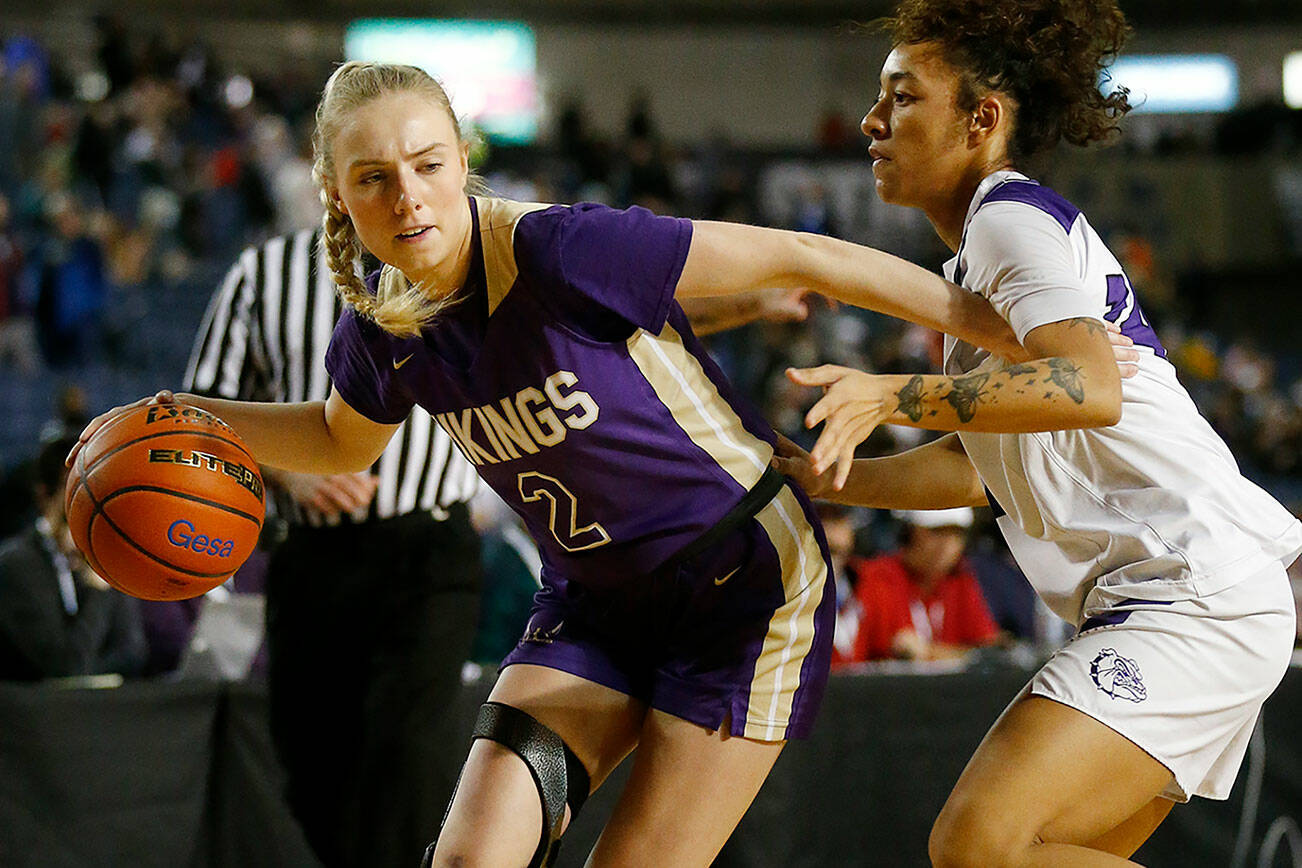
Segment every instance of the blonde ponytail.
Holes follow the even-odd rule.
[[[325,206],[321,244],[336,287],[344,303],[352,307],[364,316],[374,319],[377,305],[376,298],[368,292],[360,275],[358,261],[361,255],[361,246],[351,221],[331,198],[323,192],[321,197]]]

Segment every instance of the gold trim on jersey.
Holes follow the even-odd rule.
[[[493,198],[475,198],[484,263],[488,300],[488,314],[492,314],[511,289],[519,273],[513,246],[514,232],[519,219],[529,213],[553,206],[539,203],[523,203]],[[379,279],[380,297],[387,297],[406,291],[410,284],[406,276],[398,269],[385,264]]]
[[[802,666],[812,647],[816,629],[815,614],[822,598],[827,577],[826,565],[812,527],[806,518],[799,502],[788,486],[784,486],[773,500],[755,516],[778,553],[783,579],[785,602],[771,616],[760,654],[756,659],[743,735],[748,738],[769,741],[783,740],[789,723],[795,695],[800,685]]]
[[[479,219],[479,228],[486,276],[489,316],[493,313],[507,295],[517,279],[519,271],[513,244],[514,232],[519,220],[527,214],[553,206],[547,204],[518,202],[503,199],[475,197],[475,202]]]
[[[658,336],[639,329],[627,342],[630,356],[674,419],[691,440],[706,451],[734,480],[747,490],[753,487],[768,467],[773,455],[772,446],[746,430],[740,418],[707,375],[699,360],[684,346],[681,336],[667,323]]]

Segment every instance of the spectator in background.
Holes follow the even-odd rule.
[[[559,112],[556,128],[556,144],[560,162],[556,171],[557,193],[562,201],[610,201],[608,182],[611,171],[610,163],[612,156],[610,143],[590,130],[581,100],[573,99]]]
[[[856,126],[838,106],[826,106],[822,112],[815,136],[819,150],[828,154],[837,155],[852,151],[860,142]]]
[[[41,126],[39,118],[46,105],[46,95],[49,89],[48,61],[43,50],[28,37],[16,36],[6,41],[0,53],[0,192],[12,195],[30,171],[39,151]]]
[[[840,237],[827,188],[816,180],[812,180],[798,188],[798,199],[795,210],[793,229],[797,231]]]
[[[33,482],[33,462],[29,460],[19,461],[0,469],[0,543],[25,531],[34,518],[31,506]]]
[[[137,600],[108,587],[88,566],[71,540],[63,510],[63,493],[66,474],[63,458],[76,442],[76,436],[61,435],[44,443],[36,461],[34,490],[40,514],[32,526],[0,547],[0,680],[34,681],[49,678],[117,673],[128,677],[138,674],[144,665],[147,653]]]
[[[136,65],[128,38],[127,29],[122,19],[116,15],[101,12],[94,15],[92,19],[97,41],[96,55],[100,65],[108,79],[111,93],[121,92],[127,88],[136,75]]]
[[[969,537],[964,558],[978,580],[985,604],[999,629],[1017,639],[1057,648],[1066,638],[1059,628],[1048,629],[1052,623],[1040,620],[1048,617],[1058,621],[1040,602],[993,524],[976,527]]]
[[[0,471],[0,541],[27,530],[41,516],[41,507],[36,498],[38,455],[28,455]],[[80,431],[90,419],[86,406],[86,394],[79,385],[66,384],[60,387],[55,397],[55,416],[44,422],[37,433],[33,432],[32,437],[43,442],[60,436],[66,431]]]
[[[1059,617],[1039,598],[1013,557],[992,519],[976,525],[969,534],[964,560],[977,579],[984,602],[997,627],[1009,640],[1029,644],[1038,655],[1048,655],[1068,641],[1076,632],[1075,626]]]
[[[33,325],[20,291],[20,280],[23,270],[24,256],[11,226],[11,214],[9,200],[0,192],[0,364],[11,364],[24,374],[33,374],[39,365]]]
[[[988,610],[975,576],[963,559],[967,535],[974,519],[971,507],[940,510],[902,512],[902,543],[899,551],[873,559],[852,562],[862,614],[852,656],[854,661],[894,658],[910,660],[936,660],[963,656],[974,648],[996,643],[1001,635]]]
[[[98,242],[88,232],[82,204],[67,195],[61,194],[49,198],[46,214],[55,232],[41,250],[36,264],[38,337],[43,354],[52,367],[63,367],[88,360],[98,343],[102,315],[107,293],[103,253]]]
[[[56,416],[45,424],[41,435],[45,440],[61,431],[80,431],[91,418],[89,410],[87,393],[81,386],[73,383],[66,383],[59,387],[55,397],[55,408]]]
[[[643,206],[660,215],[677,210],[678,194],[674,181],[670,174],[671,160],[667,158],[665,146],[651,115],[650,100],[644,93],[633,98],[627,123],[627,131],[622,164],[616,172],[615,193],[622,204]]]
[[[319,217],[320,203],[316,186],[312,177],[310,131],[297,130],[282,117],[268,114],[261,117],[252,124],[252,161],[266,184],[274,213],[274,224],[276,232],[288,234],[303,226],[313,225]]]
[[[837,606],[837,615],[834,634],[832,663],[834,667],[854,660],[856,643],[863,614],[862,606],[856,593],[855,575],[850,565],[855,553],[855,525],[850,508],[826,501],[816,501],[815,507],[826,536],[830,557],[831,577],[835,583]]]

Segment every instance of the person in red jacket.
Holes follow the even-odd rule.
[[[973,648],[995,643],[1000,632],[990,614],[975,576],[962,557],[974,515],[968,506],[950,509],[896,513],[904,523],[902,546],[897,552],[871,559],[858,559],[850,564],[857,577],[856,590],[862,613],[852,659],[856,661],[892,658],[934,660],[961,656]]]

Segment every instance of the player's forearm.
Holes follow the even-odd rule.
[[[881,458],[856,459],[844,488],[823,493],[821,497],[838,503],[882,509],[943,509],[962,506],[985,506],[987,502],[982,482],[954,433],[914,449]]]
[[[984,298],[910,262],[882,251],[818,235],[798,234],[793,237],[801,251],[799,259],[821,281],[813,289],[837,300],[921,324],[990,350],[1002,358],[1016,360],[1027,359],[1027,354],[1008,325]]]
[[[338,442],[332,435],[325,417],[325,402],[281,403],[246,402],[180,393],[175,396],[178,402],[196,406],[217,416],[235,429],[259,464],[297,473],[326,474],[354,472],[368,468],[371,462],[347,444]]]
[[[1010,328],[985,299],[905,260],[874,249],[819,235],[708,221],[694,222],[693,239],[677,288],[677,298],[731,295],[764,288],[798,287],[859,306],[922,324],[988,349],[1005,359],[1020,360],[1028,357]]]
[[[935,430],[1016,433],[1113,426],[1119,419],[1119,395],[1113,378],[1095,376],[1090,367],[1062,357],[1050,357],[957,376],[937,375],[885,375],[885,390],[890,393],[890,413],[885,422]]]

